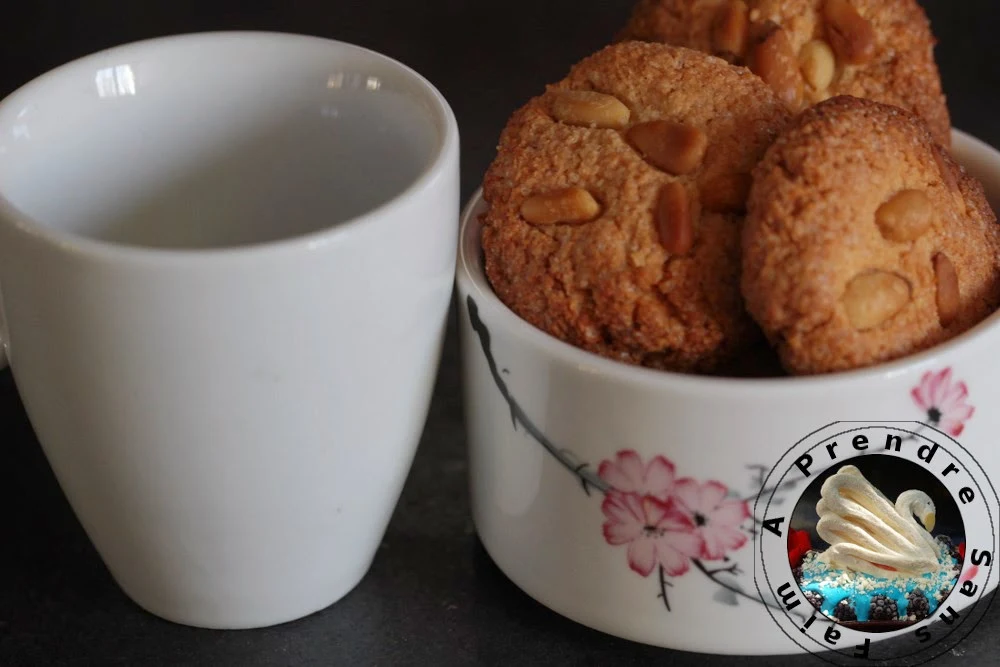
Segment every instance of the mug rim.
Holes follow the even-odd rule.
[[[403,206],[424,194],[443,178],[457,158],[459,138],[458,124],[453,109],[438,88],[419,72],[402,62],[375,50],[352,43],[303,33],[257,30],[213,30],[174,34],[128,42],[85,54],[41,73],[0,99],[0,110],[17,103],[22,96],[50,85],[57,76],[124,51],[143,52],[146,48],[190,42],[208,43],[234,40],[241,42],[272,40],[295,46],[310,44],[348,51],[394,70],[421,91],[430,105],[434,121],[442,130],[442,138],[433,149],[428,163],[407,186],[364,212],[337,223],[314,231],[267,241],[207,248],[153,247],[99,240],[46,225],[11,202],[0,187],[0,224],[10,224],[19,231],[71,252],[100,259],[156,261],[166,262],[229,258],[251,258],[280,251],[311,250],[341,241],[360,227],[365,227],[394,214]]]
[[[852,386],[895,379],[901,376],[929,370],[944,357],[953,357],[964,351],[982,347],[984,339],[1000,327],[1000,309],[958,336],[920,352],[865,368],[810,376],[784,376],[757,378],[714,376],[653,369],[614,360],[574,346],[528,323],[500,300],[489,283],[481,257],[479,239],[482,226],[475,211],[484,204],[481,185],[471,196],[462,211],[457,272],[460,299],[475,294],[479,309],[487,308],[503,328],[512,333],[525,344],[585,374],[598,375],[618,383],[637,385],[654,390],[665,390],[708,395],[718,398],[750,398],[785,397],[807,392],[813,397],[835,391],[849,391]],[[952,127],[953,151],[964,159],[977,158],[991,162],[1000,172],[1000,151],[975,137]],[[478,256],[469,257],[474,250]]]

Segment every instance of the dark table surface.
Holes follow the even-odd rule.
[[[644,664],[699,665],[802,665],[808,658],[711,658],[661,650],[619,640],[570,622],[534,602],[499,573],[476,539],[470,516],[454,313],[426,429],[406,488],[372,569],[362,583],[338,604],[302,620],[270,629],[225,633],[188,628],[162,621],[140,610],[119,591],[84,534],[53,477],[25,415],[9,370],[0,375],[0,667],[75,665],[207,665],[251,667],[267,665],[615,665]],[[308,33],[356,43],[382,52],[417,69],[437,85],[455,109],[461,129],[463,199],[472,194],[492,156],[497,137],[509,113],[549,82],[561,78],[573,62],[606,44],[625,19],[631,0],[507,0],[498,4],[471,0],[394,1],[390,0],[148,0],[141,2],[42,0],[5,0],[0,7],[0,96],[64,61],[121,43],[180,32],[228,29],[250,29]],[[994,0],[924,0],[941,42],[937,53],[956,126],[1000,147],[1000,64],[995,47],[1000,21]],[[1000,663],[1000,610],[995,606],[975,633],[936,664],[972,666]]]

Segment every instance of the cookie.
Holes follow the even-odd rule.
[[[833,96],[849,95],[871,99],[910,110],[925,119],[938,143],[950,147],[950,118],[933,52],[936,41],[926,14],[916,0],[640,0],[617,38],[663,42],[696,49],[721,56],[752,69],[770,83],[795,112]]]
[[[608,46],[573,66],[568,76],[515,111],[502,131],[496,155],[484,178],[483,195],[487,205],[482,240],[487,275],[498,297],[524,320],[567,343],[618,361],[668,370],[708,372],[762,336],[745,311],[739,291],[740,235],[751,171],[790,116],[769,86],[746,70],[697,51],[653,43],[631,42]]]
[[[1000,302],[1000,230],[980,183],[958,166],[917,116],[893,106],[851,97],[836,97],[807,110],[787,127],[755,170],[742,239],[743,257],[742,289],[748,309],[778,351],[784,367],[792,374],[814,374],[850,370],[893,360],[929,348],[966,331],[994,311]]]

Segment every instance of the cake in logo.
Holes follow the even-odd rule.
[[[894,501],[868,479],[857,465],[849,464],[831,470],[811,486],[820,490],[813,512],[797,511],[799,523],[806,523],[806,529],[793,529],[789,536],[789,557],[795,578],[805,598],[823,614],[845,626],[868,632],[894,631],[922,621],[934,613],[956,585],[964,559],[953,538],[963,539],[960,515],[946,490],[922,475],[910,475],[912,463],[890,457],[863,457],[879,477],[890,480],[888,485],[897,488],[919,476],[926,488],[909,488],[893,493]],[[947,506],[948,530],[934,535],[940,503]],[[802,500],[816,497],[807,491]]]

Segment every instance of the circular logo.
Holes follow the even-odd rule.
[[[769,473],[755,507],[755,516],[763,517],[755,558],[755,582],[770,614],[784,634],[804,650],[834,665],[878,664],[908,666],[924,664],[952,649],[975,629],[993,600],[984,595],[997,586],[994,564],[1000,545],[994,523],[1000,512],[1000,499],[981,466],[957,440],[925,424],[836,422],[814,432],[790,448]]]

